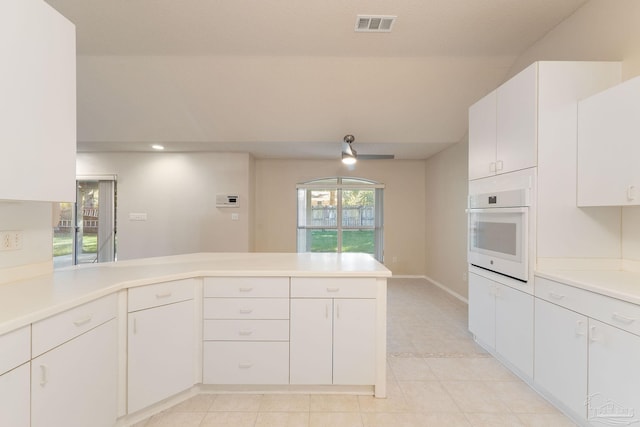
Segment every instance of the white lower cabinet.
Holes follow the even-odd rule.
[[[0,426],[25,427],[30,427],[30,364],[26,363],[10,371],[0,375]]]
[[[291,299],[290,370],[290,380],[292,384],[332,384],[333,380],[333,328],[333,299]]]
[[[637,322],[640,317],[640,306],[593,292],[536,276],[535,291],[535,368],[534,385],[545,395],[552,398],[556,403],[579,423],[596,426],[605,425],[633,425],[640,421],[640,339]]]
[[[31,427],[46,426],[65,426],[72,427],[101,426],[110,427],[114,425],[117,417],[117,321],[112,319],[33,359],[31,363]]]
[[[371,326],[376,321],[376,301],[372,299],[353,299],[303,298],[291,300],[291,334],[290,379],[292,384],[317,384],[367,385],[375,383],[375,334]]]
[[[577,417],[581,419],[586,418],[586,410],[585,401],[587,393],[588,331],[588,318],[583,315],[543,300],[536,298],[535,305],[535,384],[563,405]]]
[[[520,291],[473,273],[469,273],[469,329],[479,342],[491,348],[507,362],[515,367],[523,374],[529,377],[533,377],[533,321],[534,299],[533,295]]]
[[[469,301],[468,308],[468,328],[478,341],[495,349],[495,309],[496,301],[495,296],[499,284],[492,281],[481,276],[469,273],[469,282],[468,297]]]
[[[30,366],[29,362],[31,357],[31,326],[27,326],[0,336],[0,426],[25,427],[30,426]]]
[[[600,423],[611,424],[615,421],[624,421],[626,425],[637,423],[640,417],[640,337],[615,327],[593,319],[589,319],[589,335],[588,394],[586,398],[588,403],[587,412],[589,422],[595,425],[601,425]]]
[[[208,341],[204,342],[204,356],[203,361],[204,365],[203,382],[207,384],[276,384],[281,385],[289,383],[288,363],[289,351],[289,342],[257,342],[249,341],[243,342]]]
[[[129,313],[128,326],[128,412],[132,413],[190,388],[195,382],[195,309],[193,299]]]
[[[258,278],[254,277],[205,278],[203,310],[204,323],[203,328],[203,384],[285,385],[289,383],[289,277]]]

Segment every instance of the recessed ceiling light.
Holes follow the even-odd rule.
[[[154,149],[155,150],[164,150],[165,147],[161,145],[157,144],[155,144],[150,147]]]

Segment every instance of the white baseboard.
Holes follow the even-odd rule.
[[[392,278],[407,279],[425,279],[427,278],[423,275],[394,275],[396,274],[392,275]]]
[[[440,288],[454,297],[459,300],[465,303],[466,304],[468,304],[468,299],[457,293],[445,285],[427,276],[423,276],[426,280],[430,282],[436,286]]]
[[[445,285],[425,275],[394,275],[390,278],[407,279],[422,279],[427,281],[440,288],[454,297],[468,305],[468,299],[453,291]]]

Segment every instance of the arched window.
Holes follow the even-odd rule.
[[[372,254],[378,261],[383,262],[383,193],[384,185],[365,179],[341,177],[319,179],[298,184],[297,252],[362,252]]]

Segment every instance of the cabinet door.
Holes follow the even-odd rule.
[[[496,91],[493,91],[477,102],[469,108],[469,180],[495,175],[496,149]]]
[[[498,284],[481,276],[469,272],[469,303],[468,307],[469,313],[468,319],[469,323],[469,329],[475,336],[478,341],[493,348],[495,347],[495,295]]]
[[[619,206],[640,204],[640,173],[637,163],[640,153],[640,147],[637,141],[640,134],[640,78],[635,78],[584,100],[579,103],[578,112],[578,191],[577,200],[578,206]]]
[[[30,427],[30,364],[26,363],[0,376],[0,416],[0,426],[25,427]]]
[[[640,355],[640,337],[614,327],[589,318],[589,357],[588,380],[588,419],[607,423],[609,417],[612,421],[628,420],[630,425],[632,420],[636,420],[640,411],[640,366],[638,362]]]
[[[0,49],[3,65],[0,69],[0,114],[2,121],[0,128],[0,138],[3,142],[2,166],[0,170],[0,182],[12,184],[0,187],[0,199],[48,201],[75,201],[76,111],[76,72],[75,27],[71,22],[45,2],[38,0],[3,1],[0,7]]]
[[[358,385],[369,385],[375,383],[375,365],[376,343],[375,339],[376,311],[376,301],[372,299],[334,299],[333,365],[333,384]]]
[[[195,310],[193,301],[185,301],[178,303],[129,313],[128,324],[128,414],[185,390],[195,383],[195,333],[194,322]]]
[[[533,320],[534,296],[503,285],[499,285],[496,295],[495,334],[495,351],[502,356],[527,376],[533,377]]]
[[[331,299],[291,299],[290,338],[290,384],[332,384],[332,326],[333,308]]]
[[[497,173],[504,173],[536,166],[537,160],[537,64],[534,63],[502,85],[496,90],[497,96],[497,116],[496,149]]]
[[[535,298],[535,373],[534,380],[537,385],[548,392],[575,414],[583,419],[587,418],[585,402],[587,394],[587,317],[546,301]]]
[[[34,359],[31,364],[32,427],[45,426],[101,426],[110,427],[115,424],[117,415],[117,321],[113,319]]]

